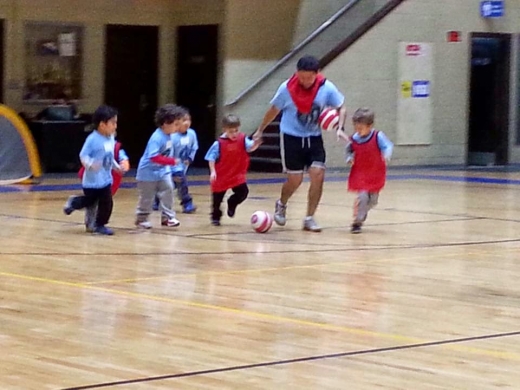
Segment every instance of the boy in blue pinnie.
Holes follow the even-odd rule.
[[[63,208],[65,214],[70,215],[73,211],[98,205],[93,232],[97,234],[108,235],[114,235],[113,230],[107,227],[112,212],[113,204],[111,189],[113,181],[112,169],[122,173],[126,171],[114,159],[115,140],[114,135],[117,128],[117,110],[104,104],[94,111],[93,120],[96,129],[87,137],[79,156],[85,171],[82,180],[84,196],[71,196]]]
[[[172,134],[173,156],[176,160],[176,165],[171,166],[173,183],[177,190],[177,196],[181,203],[183,213],[195,213],[196,207],[193,203],[193,199],[189,192],[186,174],[189,167],[194,159],[199,147],[196,133],[191,127],[191,117],[188,112],[183,119],[183,123],[181,129],[177,132]],[[159,210],[159,199],[156,195],[153,210]]]
[[[184,108],[171,104],[167,104],[156,110],[155,119],[157,128],[150,138],[139,163],[136,176],[139,199],[137,207],[135,226],[149,230],[152,226],[148,219],[152,211],[153,203],[156,196],[160,198],[161,226],[174,227],[179,226],[180,222],[176,218],[176,213],[172,209],[173,199],[172,166],[176,165],[177,161],[173,156],[173,144],[171,135],[179,131],[183,124],[183,119],[187,112]]]

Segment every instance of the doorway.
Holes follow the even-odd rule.
[[[118,138],[122,143],[131,160],[136,164],[143,153],[149,138],[155,129],[154,120],[154,114],[157,107],[158,75],[158,42],[159,30],[157,26],[111,25],[106,25],[105,83],[105,103],[119,110],[117,134]]]
[[[506,165],[508,161],[509,117],[509,101],[510,51],[511,36],[507,34],[489,33],[472,33],[471,38],[471,68],[468,149],[468,156],[467,161],[468,165]]]
[[[208,166],[204,159],[205,154],[216,138],[216,103],[218,63],[218,25],[201,25],[199,26],[179,26],[177,33],[177,49],[176,99],[177,103],[189,109],[192,117],[192,127],[197,133],[199,144],[199,149],[193,165],[200,168]]]

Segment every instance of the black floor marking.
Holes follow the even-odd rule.
[[[393,222],[395,223],[378,223],[366,225],[371,227],[400,225],[417,224],[452,222],[466,221],[486,219],[482,217],[460,217],[460,218],[423,221]],[[229,231],[227,232],[201,233],[197,234],[197,233],[185,235],[184,237],[197,238],[216,237],[224,235],[259,235],[251,231]],[[350,223],[349,225],[345,225],[326,227],[322,227],[322,230],[350,229]],[[292,240],[263,240],[262,242],[282,243],[287,242],[292,242]],[[301,228],[284,228],[282,232],[292,232],[301,231]],[[318,245],[322,246],[325,245],[329,246],[338,244],[325,243],[327,244],[297,243],[301,245]],[[233,241],[244,242],[240,240],[231,240],[227,239],[227,241]]]
[[[520,241],[520,239],[506,239],[504,240],[498,240],[471,242],[461,242],[433,244],[387,245],[355,247],[346,247],[340,244],[325,244],[329,246],[337,246],[337,248],[323,249],[291,250],[263,251],[264,254],[308,253],[361,251],[404,249],[413,249],[478,245],[507,243]],[[86,255],[95,256],[142,256],[151,255],[155,256],[194,255],[225,255],[258,254],[256,251],[233,251],[229,252],[168,252],[112,253],[60,252],[0,252],[0,255],[9,255],[64,256],[82,256]],[[516,220],[473,216],[465,214],[450,214],[434,212],[396,209],[393,208],[379,209],[384,211],[445,216],[460,217],[461,219],[429,221],[420,221],[396,223],[385,223],[369,225],[375,227],[380,226],[443,222],[471,220],[490,220],[514,222],[520,222]],[[192,238],[196,239],[199,238],[210,240],[218,240],[218,236],[229,235],[246,234],[243,232],[239,233],[229,232],[215,233],[216,237],[202,235],[187,235],[179,234],[175,230],[167,231],[153,229],[146,233],[168,236]],[[83,226],[82,222],[70,222],[46,218],[31,217],[0,213],[0,217],[58,223],[65,225],[78,226]],[[115,231],[136,231],[136,229],[124,227],[120,228],[115,227]],[[262,243],[282,244],[286,241],[280,241],[276,240],[268,241],[263,240]],[[317,246],[321,248],[323,244],[304,243],[301,245],[312,246]],[[342,229],[347,227],[330,227],[323,229]],[[282,231],[299,231],[302,229],[285,229]],[[246,242],[242,240],[232,240],[238,242]]]
[[[226,372],[268,367],[278,366],[297,363],[304,363],[319,360],[332,359],[397,351],[401,350],[421,348],[460,343],[516,336],[520,336],[520,330],[514,332],[502,333],[445,340],[403,345],[346,352],[331,354],[310,356],[299,358],[258,363],[196,371],[174,374],[141,378],[87,385],[82,386],[65,388],[60,390],[84,390],[101,388],[164,380],[190,377],[203,375],[216,374]]]
[[[194,255],[198,256],[205,255],[221,255],[274,254],[305,253],[351,252],[356,251],[369,251],[413,249],[441,248],[445,247],[472,246],[509,243],[520,242],[520,238],[512,239],[480,241],[457,242],[449,243],[428,244],[385,246],[375,246],[351,247],[324,249],[294,250],[261,251],[263,252],[253,251],[240,251],[218,252],[125,252],[103,253],[67,252],[0,252],[0,255],[53,256],[110,256],[165,256],[188,255]]]
[[[398,222],[378,223],[366,225],[370,227],[388,226],[392,226],[411,225],[436,223],[453,222],[473,221],[486,219],[481,217],[462,217],[455,219],[444,219],[425,221]]]

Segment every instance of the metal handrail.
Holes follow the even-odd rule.
[[[320,66],[325,67],[346,50],[364,34],[383,19],[387,15],[398,6],[406,0],[389,0],[386,4],[371,16],[370,19],[365,22],[354,31],[348,37],[342,41],[332,50],[320,59]]]
[[[296,46],[284,56],[266,72],[246,89],[241,92],[231,101],[225,103],[225,106],[231,106],[235,104],[253,90],[264,80],[270,76],[270,75],[284,64],[312,40],[313,40],[325,30],[333,23],[342,16],[355,5],[362,0],[351,0],[327,20]]]

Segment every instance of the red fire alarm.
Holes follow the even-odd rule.
[[[459,31],[448,31],[447,34],[447,42],[461,42],[461,32]]]

